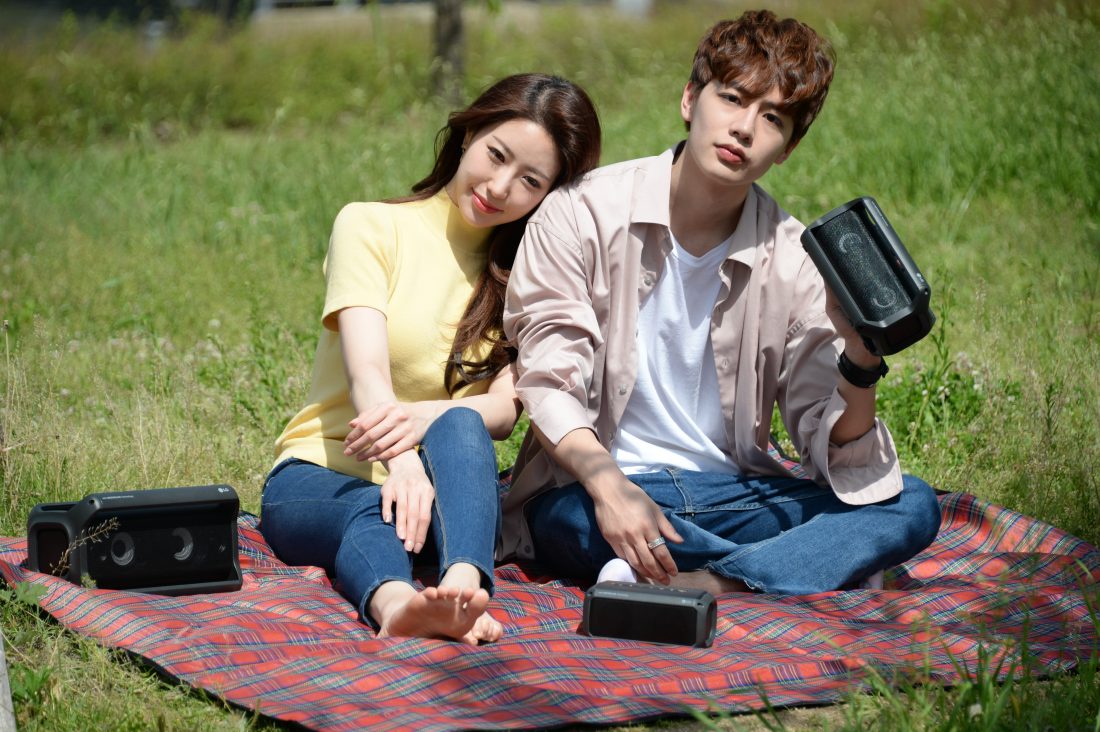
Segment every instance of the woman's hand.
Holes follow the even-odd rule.
[[[389,474],[381,486],[382,506],[382,519],[387,523],[393,521],[398,538],[403,541],[405,550],[417,553],[423,548],[431,519],[431,509],[435,495],[434,488],[428,478],[418,455],[411,449],[388,461]]]
[[[424,435],[436,416],[431,402],[411,403],[390,402],[376,405],[349,422],[350,431],[345,440],[345,455],[354,456],[360,461],[371,461],[388,460],[416,447],[422,440]]]

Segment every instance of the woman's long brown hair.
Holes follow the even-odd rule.
[[[506,77],[485,90],[468,108],[450,114],[447,125],[437,135],[437,155],[432,172],[413,186],[411,195],[389,201],[400,202],[431,198],[446,186],[457,172],[466,140],[486,127],[513,119],[529,119],[544,128],[553,140],[558,151],[559,173],[549,189],[572,181],[599,164],[601,133],[597,114],[591,101],[582,88],[560,77],[530,73]],[[487,265],[480,275],[457,329],[444,376],[445,386],[451,395],[465,385],[491,378],[516,358],[515,348],[504,338],[502,322],[505,295],[509,274],[530,213],[516,221],[495,227],[489,235]],[[490,351],[484,359],[474,360],[467,357],[480,342],[490,344]]]

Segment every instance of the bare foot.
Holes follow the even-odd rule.
[[[468,635],[473,638],[473,644],[480,642],[495,642],[501,638],[503,634],[503,627],[501,623],[495,620],[487,611],[480,616],[476,620],[473,627]]]
[[[407,601],[394,608],[380,625],[378,637],[400,636],[405,637],[447,638],[475,645],[479,639],[473,632],[479,619],[483,617],[490,598],[483,588],[427,587],[426,589],[410,596]]]

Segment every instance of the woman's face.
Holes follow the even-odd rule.
[[[535,122],[516,118],[483,128],[469,138],[457,171],[446,187],[449,196],[469,224],[478,227],[491,227],[516,221],[533,210],[544,198],[560,171],[556,145],[546,130]]]

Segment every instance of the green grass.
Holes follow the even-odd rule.
[[[233,34],[194,20],[154,51],[132,30],[66,20],[36,39],[0,29],[0,417],[0,533],[21,535],[30,506],[101,490],[228,482],[254,512],[275,436],[306,394],[322,294],[320,267],[332,219],[345,202],[400,194],[428,168],[432,140],[447,111],[427,94],[427,26],[369,8],[308,31],[261,25]],[[859,194],[875,195],[931,283],[939,322],[932,336],[894,359],[879,402],[909,470],[948,490],[964,490],[1033,515],[1100,545],[1100,374],[1100,135],[1100,16],[1087,5],[1015,1],[897,3],[864,1],[782,5],[835,39],[841,64],[824,113],[793,157],[763,183],[804,222]],[[622,20],[600,6],[565,4],[470,15],[467,92],[514,71],[540,68],[584,83],[601,109],[607,162],[658,152],[683,134],[675,106],[698,34],[730,9],[726,5],[664,3],[651,21]],[[251,728],[262,723],[166,685],[127,659],[58,629],[9,589],[0,594],[0,613],[21,729]],[[904,717],[913,729],[1041,728],[1043,719],[1096,719],[1096,667],[1043,685],[1021,678],[989,689],[984,708],[1008,688],[1001,726],[930,710],[972,705],[972,690],[925,687],[853,699],[830,728],[893,727]],[[502,463],[515,454],[515,438],[501,449]]]

